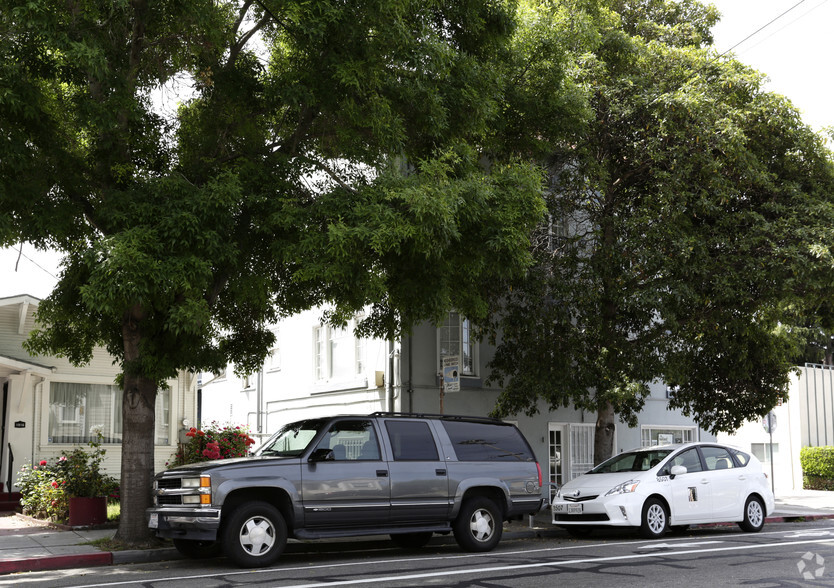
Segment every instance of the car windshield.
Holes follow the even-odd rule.
[[[629,471],[639,472],[649,470],[657,465],[671,453],[671,449],[658,449],[654,450],[643,450],[627,452],[620,454],[609,459],[592,469],[589,473],[593,474]]]
[[[286,425],[256,451],[254,455],[269,456],[296,457],[302,454],[323,426],[328,423],[330,419],[309,419]]]

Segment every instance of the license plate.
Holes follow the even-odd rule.
[[[583,505],[581,504],[571,504],[567,505],[567,513],[570,514],[581,514],[583,511]]]
[[[154,529],[158,528],[158,513],[151,513],[150,516],[149,520],[148,527]]]

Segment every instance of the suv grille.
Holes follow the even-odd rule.
[[[157,480],[157,487],[160,489],[177,489],[181,488],[181,482],[180,478],[161,478]]]

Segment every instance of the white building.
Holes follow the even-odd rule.
[[[338,414],[367,414],[377,411],[436,413],[485,416],[492,410],[500,390],[485,385],[486,366],[495,349],[471,338],[470,322],[452,311],[441,328],[425,323],[417,326],[411,335],[395,341],[357,339],[353,334],[353,323],[345,330],[320,325],[320,309],[290,317],[275,328],[277,342],[261,372],[245,377],[236,376],[231,365],[223,374],[203,374],[199,398],[199,417],[203,427],[214,421],[221,425],[247,425],[255,438],[268,436],[285,423],[309,417]],[[559,485],[593,466],[593,442],[595,415],[567,407],[550,413],[543,404],[538,416],[520,415],[514,419],[533,447],[547,479]],[[650,387],[652,393],[641,414],[639,427],[631,429],[618,422],[614,450],[620,451],[643,445],[683,441],[715,439],[677,411],[669,411],[666,387],[658,382]],[[442,357],[459,357],[459,391],[440,393]]]

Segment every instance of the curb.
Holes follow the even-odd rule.
[[[69,569],[81,566],[98,566],[111,565],[113,561],[112,554],[108,551],[99,553],[71,555],[49,556],[26,559],[0,561],[0,574],[7,574],[23,572]]]

